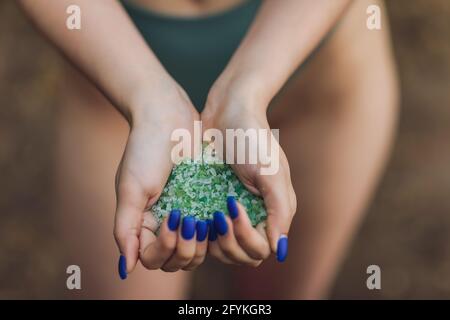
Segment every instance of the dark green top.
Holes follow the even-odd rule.
[[[198,111],[203,110],[209,90],[214,82],[223,70],[245,35],[255,16],[262,0],[248,0],[234,8],[220,13],[195,18],[173,17],[153,12],[123,0],[123,5],[153,51],[169,73],[186,91]]]

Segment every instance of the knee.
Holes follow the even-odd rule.
[[[373,116],[383,116],[389,119],[395,120],[399,111],[401,96],[400,86],[396,72],[394,67],[388,66],[380,66],[380,68],[366,70],[366,74],[361,75],[360,81],[353,81],[352,85],[345,88],[339,96],[340,100],[335,105],[338,113],[347,111],[351,113],[362,111]]]

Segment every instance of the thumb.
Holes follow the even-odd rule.
[[[142,223],[142,219],[146,201],[144,195],[141,197],[137,198],[118,196],[118,200],[115,219],[114,235],[121,254],[119,261],[118,271],[121,279],[126,279],[128,274],[132,272],[137,263],[139,252],[139,237]]]
[[[279,262],[285,261],[288,249],[288,233],[296,208],[292,206],[292,201],[290,198],[293,191],[282,181],[278,181],[272,177],[269,182],[265,176],[260,181],[258,188],[261,192],[266,207],[267,215],[267,224],[266,231],[271,249],[276,255]]]

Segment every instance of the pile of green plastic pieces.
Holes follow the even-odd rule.
[[[245,207],[253,226],[266,219],[266,212],[262,198],[255,195],[248,191],[235,174],[230,165],[217,163],[207,163],[200,161],[185,159],[179,164],[174,166],[167,183],[158,201],[151,209],[160,222],[173,209],[180,209],[183,215],[191,215],[199,219],[212,219],[212,216],[215,211],[221,211],[227,214],[227,196],[233,196]]]

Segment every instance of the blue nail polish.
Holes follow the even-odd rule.
[[[208,232],[208,226],[207,222],[203,220],[198,220],[196,226],[196,236],[197,241],[201,242],[205,240],[207,236]]]
[[[223,236],[224,235],[227,233],[228,229],[227,221],[226,221],[224,213],[220,212],[221,211],[216,211],[214,214],[214,226],[218,234]]]
[[[288,240],[287,236],[283,235],[279,238],[277,246],[277,258],[278,262],[283,262],[286,260],[288,252]]]
[[[207,221],[209,229],[208,240],[211,241],[215,241],[217,239],[217,235],[213,220],[209,219]]]
[[[173,209],[170,213],[168,220],[168,226],[171,231],[175,231],[178,228],[180,220],[181,214],[180,210],[177,209]]]
[[[196,228],[196,219],[192,216],[185,216],[183,219],[181,233],[182,237],[186,240],[190,240],[194,237]]]
[[[123,280],[125,280],[127,277],[126,260],[125,256],[121,255],[120,256],[118,266],[118,270],[120,278]]]
[[[229,214],[232,219],[234,219],[238,217],[238,209],[236,201],[234,197],[232,196],[228,196],[227,199],[227,206]]]

